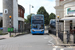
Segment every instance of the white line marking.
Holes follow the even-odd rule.
[[[44,37],[44,39],[50,39],[48,37]]]
[[[48,42],[53,45],[54,45],[54,43],[50,41],[54,40],[52,39],[51,38]]]
[[[48,42],[52,45],[53,45],[55,44],[50,41]]]
[[[58,48],[58,46],[53,46],[56,48]]]
[[[53,50],[56,50],[56,48],[53,48]]]
[[[65,49],[61,49],[59,50],[63,50]]]
[[[58,44],[60,43],[57,41],[58,37],[54,38],[51,34],[50,36],[56,41],[57,45]]]

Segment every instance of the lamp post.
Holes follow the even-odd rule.
[[[11,17],[13,16],[9,16],[10,20],[10,24],[9,22],[10,28],[10,38],[11,36]]]
[[[58,20],[58,31],[57,36],[58,38],[59,30],[59,15],[57,16]]]
[[[33,8],[35,7],[29,4],[29,15],[31,12],[31,8]]]

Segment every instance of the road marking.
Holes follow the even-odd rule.
[[[52,44],[50,45],[54,45],[53,41],[52,43],[51,41],[54,39],[51,39],[47,42],[51,43],[49,44],[48,45]]]
[[[49,39],[49,37],[44,37],[44,39]]]
[[[61,49],[59,50],[63,50],[65,49]]]
[[[53,48],[53,50],[56,50],[56,48]]]
[[[52,45],[54,45],[54,43],[50,41],[47,41]]]
[[[58,37],[55,38],[51,35],[50,35],[56,42],[58,44],[60,43],[55,39],[58,39]]]

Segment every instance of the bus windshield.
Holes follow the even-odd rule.
[[[38,25],[34,25],[33,23],[32,28],[34,29],[38,29]]]
[[[43,20],[32,20],[32,24],[43,24]]]
[[[42,24],[35,24],[37,25],[34,24],[33,23],[32,28],[37,29],[44,29],[44,25]]]

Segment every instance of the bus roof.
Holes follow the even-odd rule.
[[[34,16],[45,16],[41,14],[37,14],[35,15],[31,15]]]

